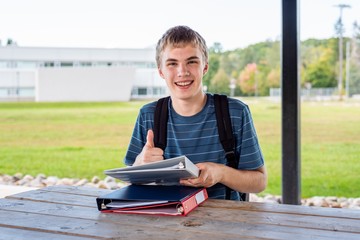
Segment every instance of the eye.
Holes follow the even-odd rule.
[[[189,63],[187,64],[197,64],[199,62],[195,60],[191,60],[187,62]]]
[[[168,62],[167,66],[176,66],[178,64],[175,62]]]

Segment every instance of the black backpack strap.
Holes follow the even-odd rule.
[[[168,104],[170,97],[166,97],[158,100],[156,106],[154,114],[154,130],[153,128],[154,134],[154,141],[155,147],[162,148],[160,149],[165,150],[167,143],[167,132],[168,112]]]
[[[227,161],[227,165],[233,168],[238,169],[238,161],[235,148],[235,140],[233,134],[231,120],[229,112],[228,100],[226,95],[214,94],[214,100],[215,110],[217,122],[218,130],[220,141],[224,149]],[[239,193],[242,201],[248,201],[248,193]],[[226,199],[230,199],[231,195],[231,189],[228,187],[226,187]]]
[[[220,141],[225,151],[225,155],[228,161],[228,164],[230,167],[237,168],[236,162],[235,149],[235,141],[233,135],[231,122],[227,97],[226,95],[222,95],[214,94],[214,98],[215,110],[217,122],[218,130]]]

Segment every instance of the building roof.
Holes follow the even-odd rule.
[[[112,61],[120,61],[143,62],[155,62],[155,48],[133,49],[122,49],[90,48],[71,48],[49,47],[30,47],[8,46],[0,47],[0,61]]]

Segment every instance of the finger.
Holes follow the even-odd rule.
[[[181,179],[180,182],[181,185],[195,187],[195,185],[191,183],[188,179]]]
[[[146,156],[146,160],[153,161],[157,161],[162,160],[164,159],[162,154],[155,154],[153,150],[152,153]]]
[[[154,134],[152,130],[150,130],[152,129],[148,130],[146,140],[147,140],[146,145],[147,146],[151,148],[154,148],[155,147],[154,140]]]
[[[162,156],[163,158],[164,152],[161,148],[155,148],[155,147],[151,150],[151,154],[154,156]]]

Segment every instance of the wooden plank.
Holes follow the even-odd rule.
[[[61,234],[57,234],[45,232],[34,231],[15,228],[12,228],[0,227],[0,240],[20,240],[29,239],[46,240],[50,240],[48,239],[55,240],[85,240],[90,238],[86,238],[77,236],[73,236]],[[100,238],[96,238],[94,239],[98,239]]]
[[[250,211],[267,212],[284,213],[302,215],[306,215],[328,217],[334,217],[338,218],[341,222],[341,218],[345,218],[360,219],[360,215],[358,210],[339,208],[334,208],[314,207],[293,205],[281,204],[266,203],[246,202],[233,201],[221,200],[209,199],[200,206],[207,207],[211,207],[229,209],[234,209]]]
[[[81,219],[92,220],[96,222],[106,224],[108,227],[116,229],[128,228],[145,229],[149,228],[156,232],[170,231],[181,232],[188,232],[194,235],[200,234],[209,239],[227,239],[243,237],[270,238],[278,239],[301,238],[327,239],[334,238],[358,239],[359,235],[348,233],[309,229],[302,229],[298,227],[287,227],[281,226],[274,222],[270,224],[249,223],[244,220],[247,216],[243,217],[243,222],[237,220],[241,215],[233,215],[233,219],[223,219],[223,216],[229,215],[229,212],[224,212],[218,217],[211,216],[211,214],[198,211],[185,218],[179,217],[150,216],[136,215],[112,214],[100,214],[97,210],[84,207],[34,202],[8,200],[2,199],[0,206],[6,206],[12,214],[23,211],[23,213],[34,213],[43,214],[42,218],[57,216],[62,216],[70,222]],[[221,228],[221,232],[217,231]]]
[[[0,210],[0,227],[17,228],[28,230],[43,232],[49,232],[55,234],[67,234],[73,236],[78,236],[90,238],[117,239],[197,239],[200,233],[197,231],[192,231],[198,227],[194,224],[188,223],[188,228],[184,231],[163,226],[163,223],[159,222],[157,227],[152,226],[147,220],[147,226],[141,225],[136,225],[136,222],[132,222],[118,221],[114,222],[98,221],[94,221],[82,219],[43,215],[19,212],[11,212],[11,214],[6,214],[4,210]],[[209,239],[237,239],[240,237],[235,234],[228,234],[221,232],[214,233],[201,232],[202,237]]]
[[[18,199],[38,201],[42,201],[58,203],[74,205],[93,207],[96,206],[96,197],[110,193],[115,190],[102,189],[87,187],[81,187],[60,185],[58,186],[51,186],[35,190],[32,190],[8,196],[5,198],[12,199]]]
[[[94,187],[75,186],[61,185],[57,185],[55,186],[51,186],[43,188],[40,189],[42,190],[52,192],[57,192],[69,194],[80,195],[92,196],[96,197],[102,195],[112,192],[113,190],[96,188]]]
[[[59,216],[75,218],[84,219],[94,220],[98,220],[100,212],[96,208],[92,208],[81,206],[73,206],[65,204],[52,203],[44,202],[33,201],[12,199],[0,199],[0,209],[6,211],[10,213],[14,212],[33,213],[47,215]]]
[[[213,207],[203,207],[199,210],[199,214],[201,214],[203,219],[215,219],[220,218],[224,221],[244,221],[250,223],[277,225],[293,227],[304,228],[304,232],[308,229],[319,229],[331,231],[337,231],[357,233],[360,234],[360,220],[351,218],[349,219],[343,218],[340,220],[335,217],[325,217],[316,215],[314,216],[310,215],[292,214],[285,213],[267,212],[261,212],[249,211],[242,209],[233,209],[230,211],[219,210],[215,211]],[[226,211],[226,215],[224,214]]]
[[[27,200],[43,202],[56,203],[66,204],[74,206],[83,206],[87,207],[96,208],[96,197],[90,197],[86,195],[80,195],[68,194],[60,192],[51,192],[40,189],[36,190],[34,190],[20,193],[18,194],[7,196],[6,199],[12,199]]]
[[[137,228],[130,225],[116,224],[109,224],[105,222],[99,222],[85,219],[69,218],[55,216],[18,212],[12,212],[0,210],[0,227],[5,227],[18,228],[27,230],[49,232],[55,234],[64,234],[89,238],[100,238],[107,239],[111,238],[132,239],[167,239],[172,235],[171,231],[162,230],[162,235],[159,235],[157,231],[150,227]]]

